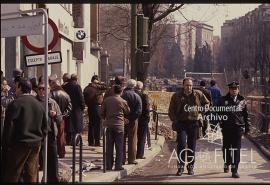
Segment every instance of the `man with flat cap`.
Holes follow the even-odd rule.
[[[238,167],[240,160],[241,138],[243,133],[246,134],[250,131],[249,130],[248,115],[246,102],[245,98],[239,94],[239,83],[234,81],[228,85],[229,91],[226,95],[221,97],[218,103],[218,106],[226,108],[219,113],[223,115],[223,119],[220,124],[221,129],[223,138],[223,148],[222,146],[224,165],[224,173],[229,173],[229,166],[231,165],[232,178],[239,178]]]

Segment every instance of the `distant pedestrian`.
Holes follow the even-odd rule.
[[[31,94],[34,96],[36,96],[38,91],[38,86],[37,79],[34,77],[30,79],[30,80],[32,87]]]
[[[119,86],[123,87],[125,86],[125,82],[126,78],[122,76],[115,76],[115,78],[112,84],[111,83],[111,87],[107,88],[107,90],[106,90],[104,95],[104,99],[114,94],[113,84],[114,85],[121,85]]]
[[[83,114],[85,106],[85,103],[81,86],[79,85],[77,81],[78,79],[76,74],[73,74],[72,73],[70,82],[65,85],[65,89],[67,93],[70,97],[72,105],[71,118],[71,123],[69,128],[66,129],[67,133],[71,135],[71,141],[73,141],[73,138],[74,140],[77,133],[81,133],[83,129]]]
[[[123,161],[123,155],[124,131],[125,117],[129,112],[130,110],[128,105],[126,101],[120,97],[120,96],[122,92],[122,87],[118,85],[114,85],[113,87],[114,91],[114,95],[111,96],[105,99],[103,105],[102,103],[101,111],[101,115],[104,120],[104,126],[108,127],[106,132],[107,142],[106,164],[107,170],[111,170],[113,165],[113,156],[114,146],[115,144],[116,153],[115,166],[115,170],[123,170],[124,168],[122,167]]]
[[[200,85],[199,90],[202,91],[202,92],[206,97],[210,103],[210,105],[212,105],[211,92],[210,90],[206,89],[206,83],[203,79],[200,83]],[[202,122],[200,123],[202,123],[200,131],[201,131],[201,134],[203,137],[206,136],[206,131],[208,127],[209,123],[210,120],[204,119],[200,121]],[[204,115],[208,115],[211,113],[209,112],[205,112]],[[200,137],[199,135],[198,137]]]
[[[4,77],[1,81],[1,142],[2,140],[3,128],[4,128],[5,112],[7,107],[9,103],[10,103],[15,99],[12,96],[12,94],[10,92],[11,87],[8,84],[6,79]],[[2,143],[1,145],[1,152],[2,150]]]
[[[141,97],[134,91],[134,87],[135,89],[137,83],[134,79],[130,79],[127,83],[127,87],[123,90],[122,98],[127,101],[128,104],[130,109],[130,113],[128,114],[127,118],[129,122],[125,127],[124,140],[124,158],[123,163],[125,162],[126,158],[126,139],[128,136],[128,164],[137,164],[136,157],[137,135],[138,123],[138,119],[140,116],[142,112],[142,102]]]
[[[6,117],[4,126],[3,141],[3,164],[1,164],[3,176],[2,177],[3,182],[9,183],[13,182],[15,183],[19,182],[19,179],[23,169],[25,170],[24,175],[24,182],[38,182],[37,176],[38,172],[38,157],[42,139],[44,138],[48,131],[48,125],[44,108],[36,98],[30,95],[31,89],[31,84],[29,80],[21,79],[16,83],[15,91],[17,99],[16,99],[8,105],[6,112]]]
[[[101,122],[100,109],[101,105],[103,102],[103,94],[107,88],[106,84],[99,81],[98,77],[99,76],[95,75],[91,77],[91,83],[89,83],[89,85],[85,87],[83,92],[86,105],[87,105],[88,109],[89,122],[88,129],[88,145],[91,146],[100,146],[100,138]]]
[[[23,79],[23,74],[24,74],[22,70],[20,69],[14,69],[13,72],[13,84],[11,85],[10,94],[11,94],[10,98],[14,99],[16,98],[16,94],[15,91],[17,83],[19,82],[22,77]]]
[[[63,82],[62,86],[63,88],[64,89],[65,89],[65,85],[70,81],[71,77],[72,76],[68,73],[64,73],[62,78]]]
[[[217,106],[219,100],[221,96],[221,90],[216,86],[216,82],[215,80],[211,80],[210,83],[210,87],[207,89],[211,92],[211,96],[212,102],[211,100],[212,106]],[[216,120],[210,120],[211,125],[210,123],[210,125],[212,130],[215,131],[216,131],[217,125],[218,125],[218,121]],[[217,113],[212,111],[211,114],[215,114]]]
[[[139,81],[137,81],[136,93],[141,97],[142,103],[142,113],[139,118],[138,121],[138,130],[137,135],[138,139],[137,144],[137,151],[136,158],[139,159],[143,159],[145,158],[144,153],[145,146],[147,133],[148,129],[148,124],[150,120],[150,107],[149,98],[147,94],[143,91],[143,82]]]
[[[213,106],[216,106],[218,102],[220,97],[221,97],[221,90],[216,86],[216,82],[215,80],[211,80],[210,83],[210,87],[207,89],[210,91],[211,95],[212,102],[211,100]]]

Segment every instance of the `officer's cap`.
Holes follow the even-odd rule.
[[[229,89],[230,88],[239,87],[239,83],[235,81],[233,81],[233,82],[228,84]]]

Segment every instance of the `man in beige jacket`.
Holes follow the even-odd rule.
[[[107,128],[107,133],[106,138],[107,142],[106,165],[107,170],[112,170],[113,162],[113,152],[114,146],[115,144],[116,151],[115,170],[123,170],[122,164],[123,162],[123,155],[124,133],[124,126],[126,122],[125,116],[129,113],[130,109],[126,101],[120,96],[122,92],[122,88],[118,85],[114,85],[113,87],[114,91],[114,95],[107,97],[104,101],[101,107],[101,115],[104,120],[104,124]]]

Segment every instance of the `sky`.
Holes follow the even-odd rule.
[[[220,36],[221,32],[221,27],[225,21],[225,20],[229,20],[243,16],[248,12],[253,10],[259,6],[261,4],[185,4],[181,10],[182,14],[180,12],[176,12],[175,14],[175,18],[178,23],[183,23],[188,21],[186,20],[194,20],[202,22],[206,24],[212,25],[214,28],[213,34],[216,35]]]

